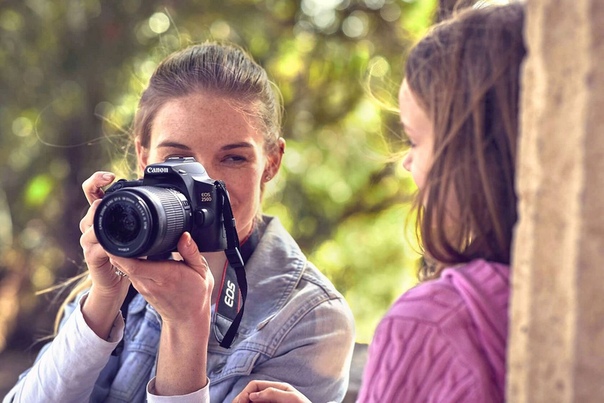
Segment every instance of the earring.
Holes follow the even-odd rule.
[[[266,174],[264,177],[264,180],[268,182],[268,180],[269,182],[272,178],[270,174]]]

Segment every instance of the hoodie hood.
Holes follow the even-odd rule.
[[[510,268],[506,265],[479,260],[475,260],[458,268],[450,268],[443,271],[441,278],[451,284],[457,291],[465,303],[475,326],[487,359],[494,372],[496,379],[505,379],[506,359],[506,346],[508,327],[509,280]]]

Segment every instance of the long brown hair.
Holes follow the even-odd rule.
[[[417,226],[428,264],[420,271],[420,278],[437,278],[443,267],[467,262],[478,258],[509,264],[513,228],[517,218],[515,186],[515,164],[519,125],[518,120],[521,64],[525,54],[523,39],[524,12],[521,3],[465,10],[452,18],[437,25],[411,50],[406,63],[405,76],[411,90],[434,124],[434,157],[425,185],[418,194],[418,217]]]

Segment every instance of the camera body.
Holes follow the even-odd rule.
[[[143,179],[131,181],[121,179],[108,188],[95,214],[93,226],[98,240],[105,250],[111,254],[124,257],[141,257],[146,256],[151,259],[165,259],[174,251],[182,233],[188,231],[202,252],[220,251],[227,249],[227,242],[223,214],[224,203],[228,203],[228,195],[219,192],[219,183],[209,177],[203,166],[192,157],[170,157],[165,162],[147,165]]]

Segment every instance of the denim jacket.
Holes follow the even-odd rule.
[[[346,302],[329,281],[305,257],[298,246],[276,218],[264,216],[261,227],[262,232],[258,245],[245,266],[248,285],[246,307],[237,337],[230,349],[220,347],[214,334],[210,335],[207,372],[210,382],[211,402],[229,402],[253,379],[275,380],[290,383],[314,402],[341,401],[347,389],[348,375],[354,340],[354,326],[352,314]],[[120,354],[111,357],[95,383],[90,402],[145,402],[147,382],[155,375],[155,366],[161,328],[161,320],[158,313],[138,294],[129,305],[124,335],[124,347]]]

